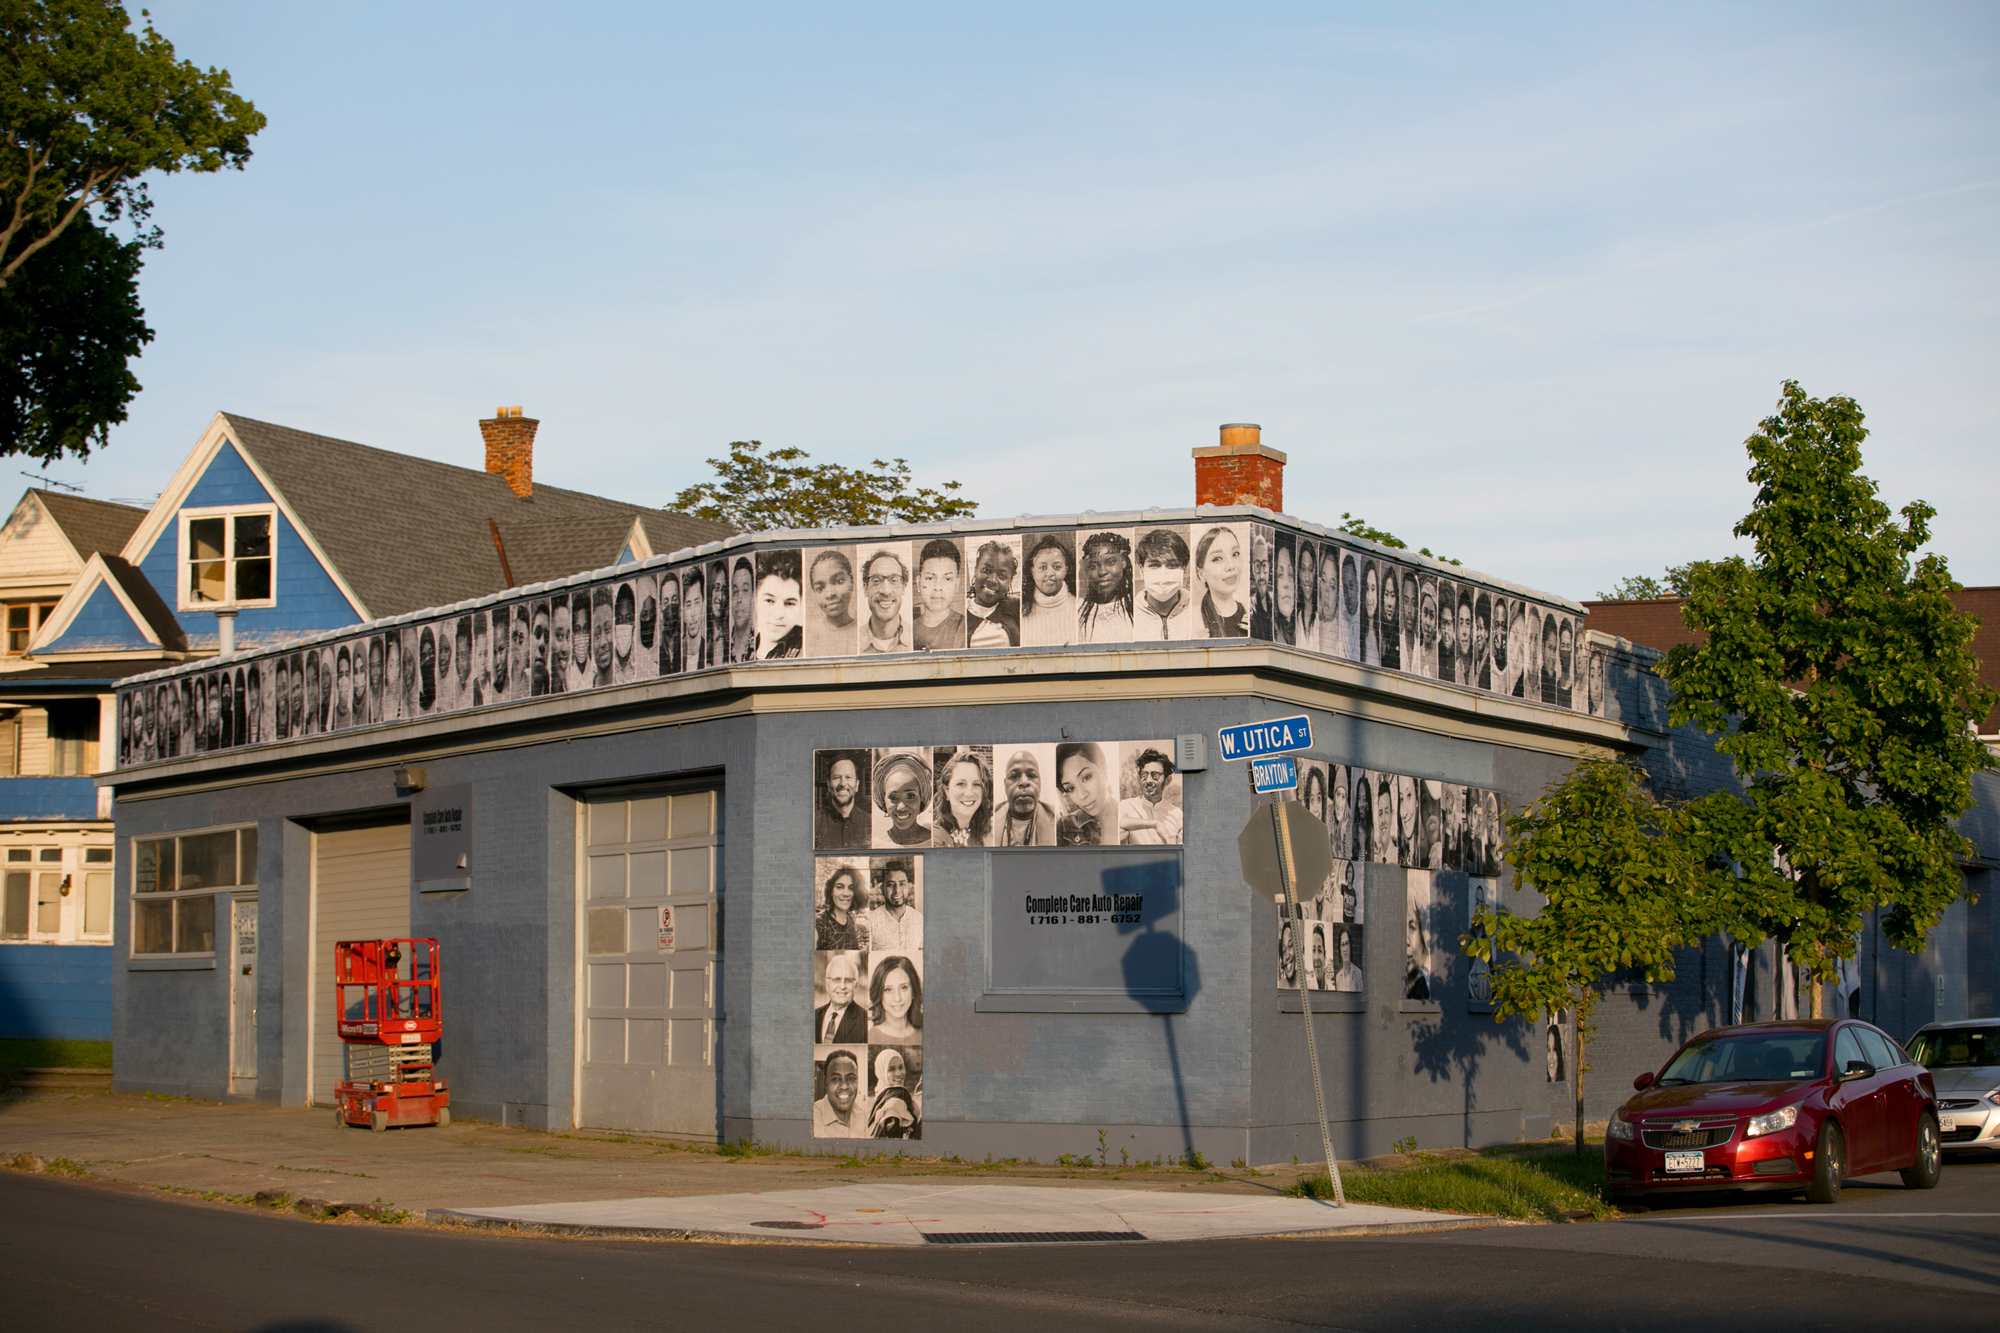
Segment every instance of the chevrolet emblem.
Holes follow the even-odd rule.
[[[1678,1134],[1685,1134],[1693,1132],[1697,1127],[1697,1123],[1690,1120],[1675,1123],[1672,1127],[1673,1131]]]

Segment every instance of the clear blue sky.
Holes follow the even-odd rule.
[[[906,455],[926,481],[960,478],[988,516],[1190,503],[1190,450],[1243,419],[1288,453],[1287,509],[1329,523],[1346,510],[1494,574],[1581,597],[1667,562],[1723,553],[1750,497],[1741,445],[1787,378],[1860,399],[1874,429],[1867,466],[1893,505],[1920,496],[1939,506],[1937,545],[1966,583],[2000,583],[1995,280],[2000,227],[2000,10],[1989,5],[1597,6],[1074,5],[242,4],[153,0],[154,18],[187,58],[224,66],[271,119],[247,171],[156,186],[167,246],[149,260],[142,291],[159,338],[137,366],[146,389],[99,459],[50,470],[100,496],[152,496],[218,409],[478,467],[477,418],[511,403],[542,419],[536,475],[552,483],[662,504],[737,437],[802,447],[828,461]]]

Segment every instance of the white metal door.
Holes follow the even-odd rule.
[[[714,1057],[719,993],[719,937],[717,792],[703,791],[643,797],[606,797],[585,802],[579,888],[581,955],[579,962],[580,1061],[578,1122],[583,1125],[719,1138],[720,1118]]]
[[[257,1077],[256,963],[257,959],[257,899],[237,898],[232,901],[231,1028],[231,1069],[232,1091],[241,1094],[254,1091]]]
[[[409,937],[411,908],[410,843],[408,823],[315,834],[313,893],[312,1070],[310,1100],[315,1104],[332,1106],[336,1084],[344,1075],[344,1050],[336,1029],[333,948],[341,940]]]

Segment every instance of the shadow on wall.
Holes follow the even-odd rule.
[[[1160,1015],[1163,1025],[1185,1154],[1194,1151],[1185,1075],[1180,1059],[1174,1017],[1190,1008],[1201,987],[1198,958],[1176,931],[1159,929],[1156,922],[1170,918],[1179,921],[1183,895],[1182,869],[1178,856],[1111,867],[1101,873],[1104,892],[1115,900],[1143,894],[1146,905],[1144,911],[1115,913],[1118,933],[1131,938],[1121,960],[1127,995],[1148,1012]]]
[[[0,1038],[91,1040],[112,1040],[112,945],[9,944],[0,947]]]

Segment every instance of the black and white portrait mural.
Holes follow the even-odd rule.
[[[921,1139],[922,1122],[923,974],[923,913],[922,856],[900,855],[815,858],[813,876],[812,1135],[818,1138]]]
[[[1452,570],[1404,559],[1354,538],[1247,520],[1210,521],[1174,521],[940,531],[928,536],[791,544],[741,539],[699,559],[665,558],[314,639],[307,643],[239,656],[227,672],[204,662],[134,679],[119,688],[117,760],[120,767],[412,722],[701,672],[779,661],[1250,640],[1603,718],[1617,710],[1607,690],[1608,649],[1588,641],[1577,615]],[[1106,808],[1094,811],[1095,789],[1080,786],[1069,804],[1054,773],[1044,774],[1043,800],[1101,839],[1130,799],[1123,759],[1100,753]],[[1411,835],[1382,810],[1404,819],[1402,794],[1392,781],[1386,803],[1378,780],[1367,787],[1367,843],[1355,859],[1375,859],[1379,839],[1407,847]],[[933,764],[923,837],[934,827],[937,772]],[[1347,817],[1356,815],[1361,787],[1349,774]],[[1003,775],[987,773],[995,811]],[[1430,839],[1443,849],[1456,824]],[[1438,792],[1440,820],[1453,815]]]
[[[813,839],[817,850],[867,849],[1181,845],[1183,838],[1182,787],[1170,738],[1151,741],[1002,742],[816,751],[814,764]]]

